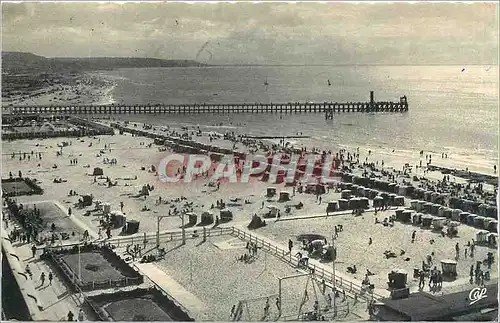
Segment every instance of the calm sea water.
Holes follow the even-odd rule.
[[[178,126],[188,124],[206,126],[220,132],[229,130],[255,134],[292,135],[301,132],[312,137],[295,143],[329,149],[341,146],[370,148],[376,150],[393,150],[413,154],[421,149],[436,153],[447,152],[456,156],[465,164],[470,163],[472,169],[491,169],[498,161],[498,76],[498,66],[363,66],[351,67],[309,66],[295,67],[233,67],[124,69],[106,72],[101,75],[115,80],[116,86],[110,94],[115,103],[199,103],[280,102],[369,101],[369,90],[375,91],[375,99],[383,101],[398,101],[400,96],[407,95],[410,104],[409,112],[400,114],[375,114],[343,113],[335,115],[334,120],[325,120],[324,114],[297,114],[161,115],[137,115],[119,116],[125,119],[162,125]],[[224,123],[222,128],[213,125]]]

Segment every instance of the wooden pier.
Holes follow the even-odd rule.
[[[373,102],[373,92],[371,92],[371,102],[348,102],[344,103],[330,102],[317,103],[311,102],[302,103],[298,102],[292,103],[245,103],[223,104],[214,103],[194,104],[151,104],[131,105],[123,104],[101,105],[74,105],[22,106],[7,106],[2,108],[2,114],[27,115],[38,115],[43,114],[47,115],[68,114],[178,114],[194,114],[209,113],[213,114],[242,113],[325,113],[327,118],[331,118],[334,113],[347,112],[404,112],[408,111],[408,104],[405,96],[400,98],[400,102]]]

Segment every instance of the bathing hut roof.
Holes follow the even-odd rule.
[[[280,195],[282,193],[290,194],[290,192],[286,191],[280,191]]]
[[[319,245],[323,246],[324,245],[324,241],[319,239],[315,240],[314,240],[310,243],[313,245]]]
[[[192,212],[188,212],[185,214],[189,216],[190,215],[196,215],[196,213]]]
[[[341,191],[346,193],[348,192],[351,192],[351,190],[346,189]]]
[[[375,197],[374,200],[376,199],[377,200],[382,200],[383,198],[383,197],[378,195],[378,196]]]
[[[425,219],[433,219],[434,217],[433,216],[428,214],[426,214],[422,215],[422,218]]]
[[[213,215],[213,212],[211,210],[207,210],[202,213],[203,214],[208,214]]]
[[[444,259],[440,261],[442,262],[440,263],[449,264],[455,264],[456,266],[457,262],[457,261],[450,259]]]
[[[267,205],[267,208],[272,209],[278,209],[278,207],[274,205]]]
[[[399,195],[397,196],[395,197],[397,198],[404,198],[404,196]]]

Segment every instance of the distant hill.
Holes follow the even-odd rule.
[[[66,72],[73,72],[97,70],[106,70],[120,68],[168,67],[182,67],[205,66],[207,65],[191,60],[170,60],[150,58],[124,57],[101,57],[79,58],[69,58],[65,57],[59,58],[48,58],[30,53],[22,52],[8,52],[2,51],[2,72],[15,73],[26,73],[39,72],[43,73]]]

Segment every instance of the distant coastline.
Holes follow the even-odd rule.
[[[200,63],[193,60],[173,60],[152,58],[130,57],[56,57],[50,58],[23,52],[14,52],[2,51],[2,74],[19,74],[26,73],[30,74],[39,73],[65,73],[104,70],[110,70],[120,68],[136,68],[159,67],[198,67],[207,66],[207,64]]]

